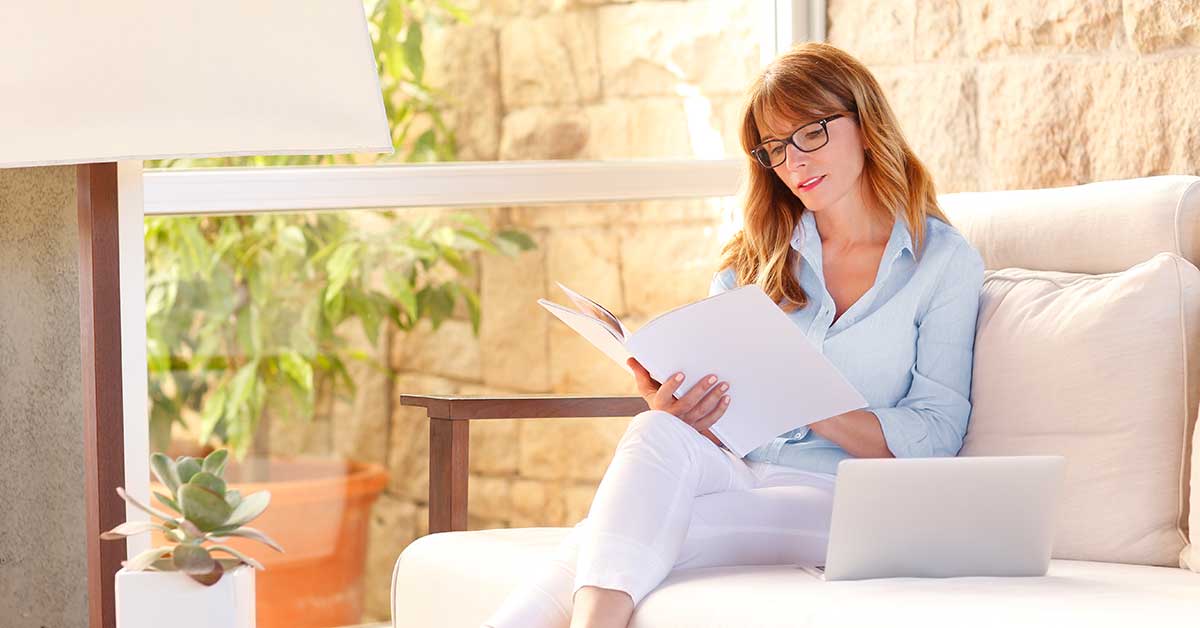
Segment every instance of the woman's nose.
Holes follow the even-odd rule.
[[[785,154],[786,158],[785,162],[787,170],[795,170],[806,164],[809,159],[808,154],[802,152],[797,148],[789,143],[787,144]]]

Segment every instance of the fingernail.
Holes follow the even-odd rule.
[[[705,383],[708,385],[715,383],[717,377],[713,376],[708,376],[710,377],[706,378]]]
[[[720,391],[723,392],[727,391],[729,389],[729,385],[727,384],[722,384],[720,387]]]
[[[720,402],[724,405],[728,405],[730,402],[730,397],[726,396],[724,396]]]
[[[678,373],[674,376],[674,380],[679,382],[683,381],[684,377],[684,373]]]

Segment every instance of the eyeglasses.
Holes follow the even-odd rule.
[[[802,126],[789,135],[787,139],[773,139],[762,142],[749,152],[761,166],[768,168],[774,168],[784,163],[786,159],[786,149],[788,144],[795,146],[799,151],[808,153],[816,151],[826,145],[829,140],[828,123],[843,116],[843,114],[834,114]]]

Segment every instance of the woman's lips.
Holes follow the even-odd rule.
[[[822,183],[827,175],[822,175],[813,180],[811,178],[805,181],[812,180],[812,183],[806,186],[802,183],[797,185],[797,189],[801,191],[809,191],[813,189]]]

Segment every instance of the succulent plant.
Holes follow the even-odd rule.
[[[219,581],[227,566],[245,564],[263,571],[262,563],[221,542],[233,536],[256,540],[282,553],[282,547],[263,532],[245,525],[260,515],[270,503],[270,491],[260,491],[244,497],[236,490],[227,488],[223,475],[229,451],[220,448],[202,459],[182,455],[174,460],[161,453],[151,455],[151,471],[170,492],[170,496],[154,492],[157,501],[177,514],[171,514],[141,503],[118,486],[117,491],[124,501],[162,521],[132,521],[121,524],[100,536],[105,540],[121,539],[131,535],[159,530],[174,544],[149,549],[122,563],[128,571],[156,570],[179,571],[208,587]],[[214,557],[213,552],[222,552],[229,557]]]

